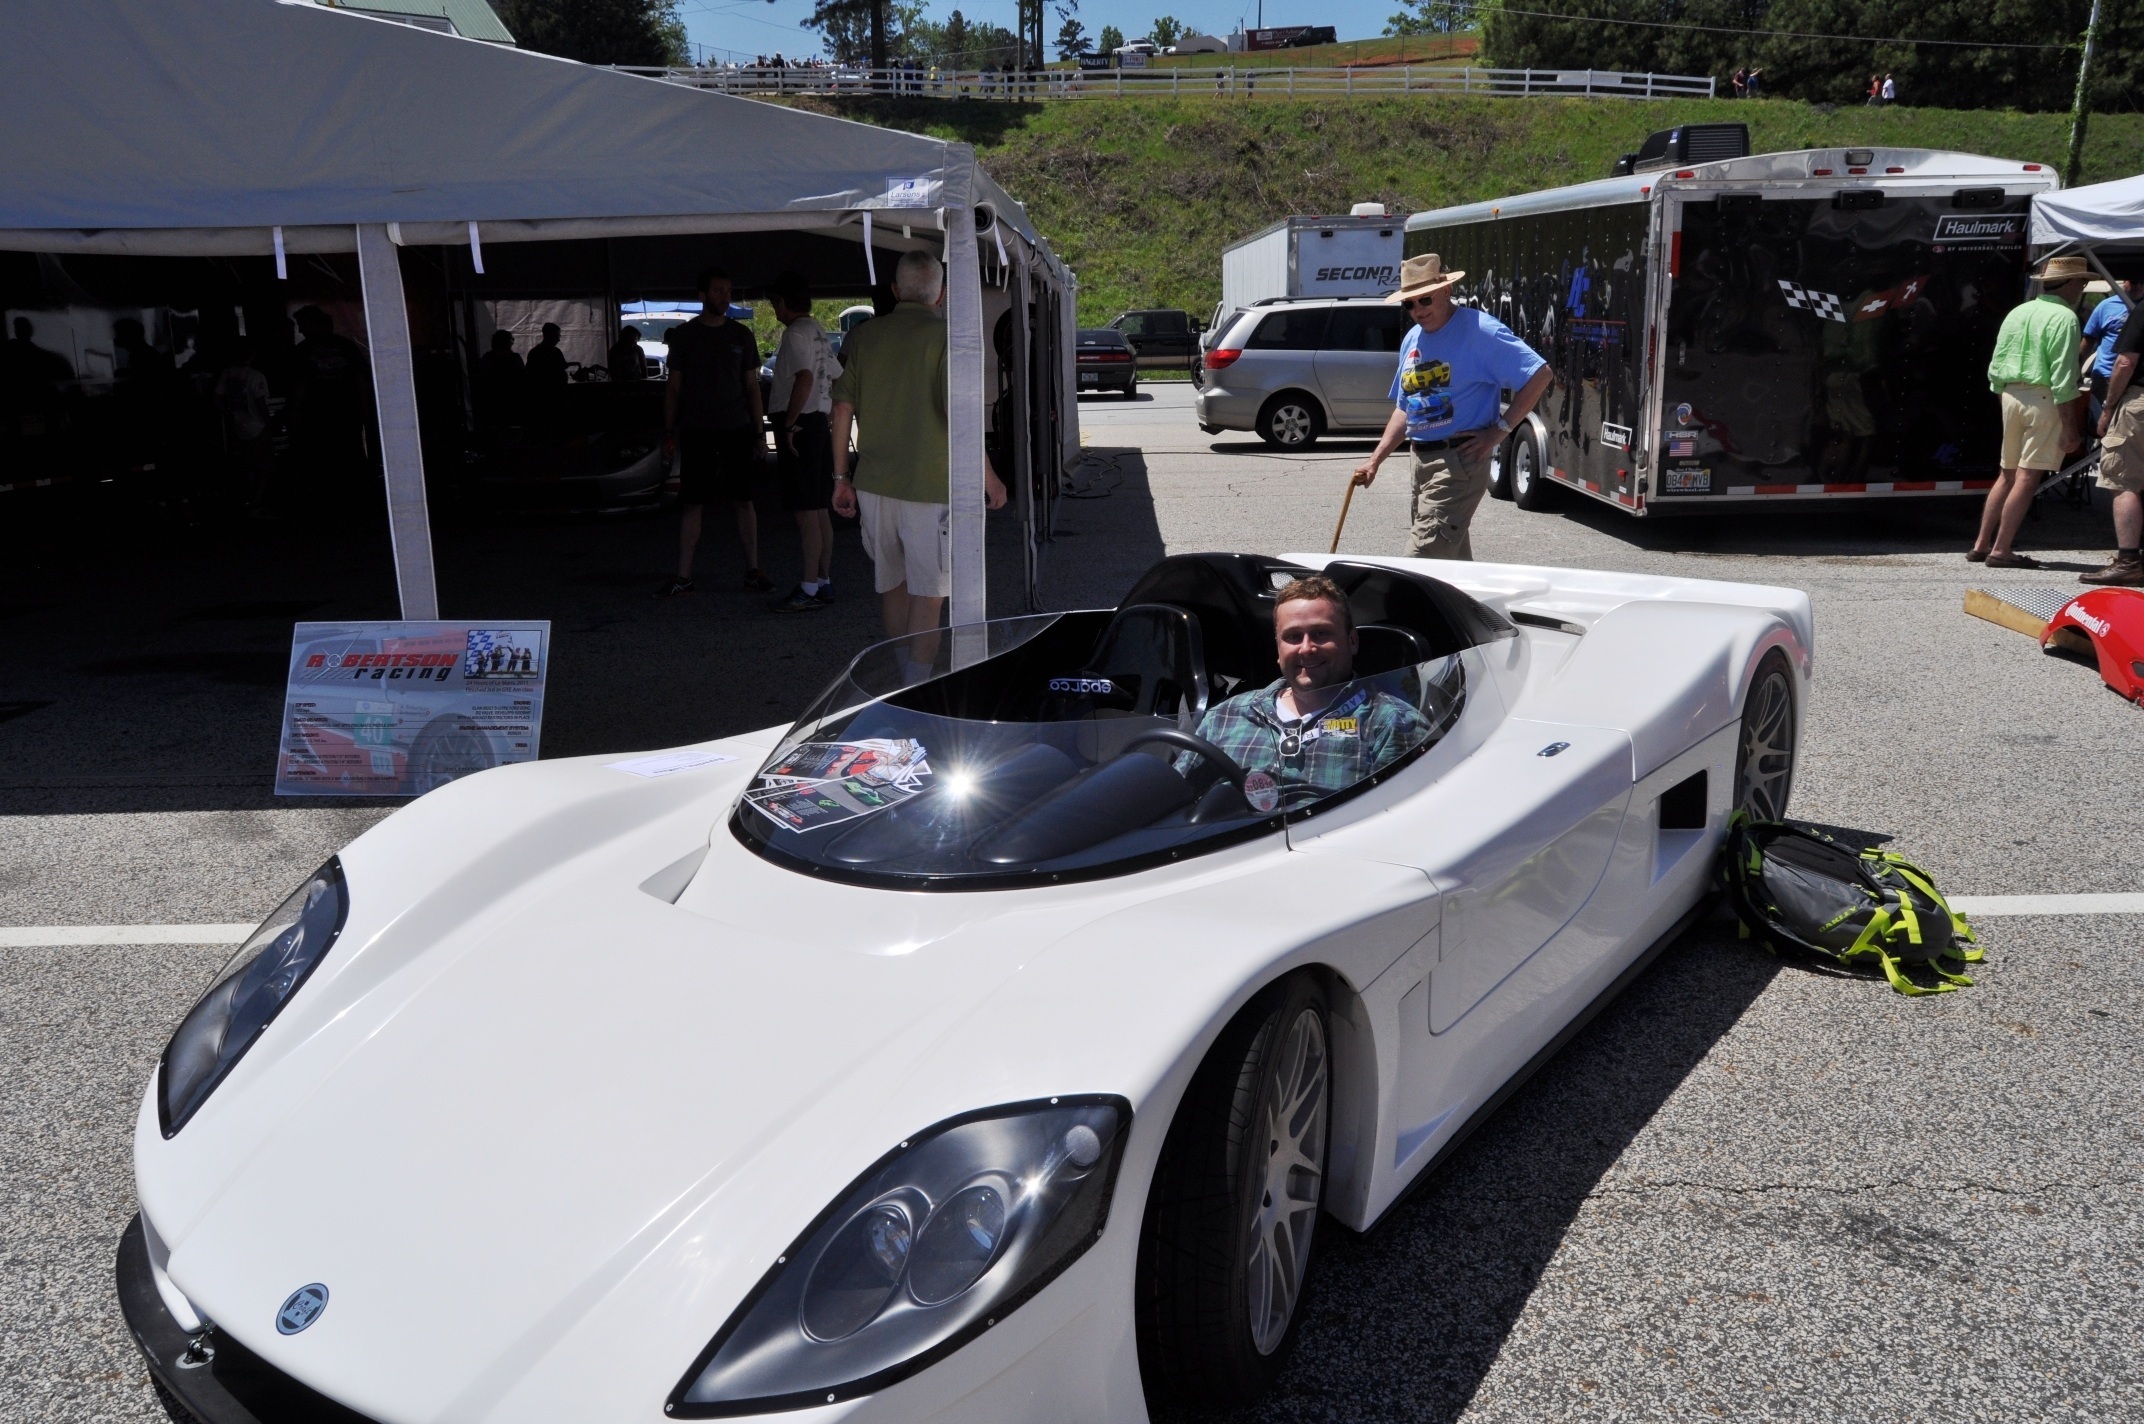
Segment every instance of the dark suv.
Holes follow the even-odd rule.
[[[1198,350],[1200,324],[1185,311],[1170,309],[1152,309],[1125,312],[1109,324],[1130,341],[1137,355],[1137,364],[1143,368],[1189,368]]]

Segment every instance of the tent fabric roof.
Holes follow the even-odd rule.
[[[2092,246],[2144,248],[2144,175],[2035,196],[2032,207],[2031,242],[2035,248],[2067,243],[2080,243]]]
[[[453,33],[470,38],[512,45],[515,39],[485,0],[317,0],[320,4],[378,15],[408,16],[451,25]]]
[[[187,229],[197,231],[369,223],[639,219],[936,205],[949,167],[969,168],[975,193],[1032,245],[1041,246],[1020,209],[975,168],[968,146],[675,85],[293,0],[189,0],[179,5],[130,0],[12,0],[0,13],[0,127],[17,138],[0,149],[0,230]],[[0,245],[25,246],[19,230]]]

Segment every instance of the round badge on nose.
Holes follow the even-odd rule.
[[[325,1309],[329,1299],[329,1290],[324,1284],[312,1283],[295,1290],[283,1303],[276,1318],[276,1327],[282,1335],[294,1335],[303,1331],[316,1322]]]

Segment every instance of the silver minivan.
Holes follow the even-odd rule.
[[[1227,430],[1255,431],[1267,444],[1286,449],[1305,448],[1323,434],[1373,434],[1381,432],[1393,408],[1389,395],[1409,317],[1401,307],[1379,298],[1272,299],[1243,310],[1208,346],[1194,375],[1200,386],[1195,401],[1199,426],[1209,434]]]

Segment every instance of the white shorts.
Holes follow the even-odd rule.
[[[941,598],[949,593],[950,511],[946,504],[909,501],[858,490],[858,510],[864,549],[874,563],[875,592],[885,593],[904,585],[911,596]]]

